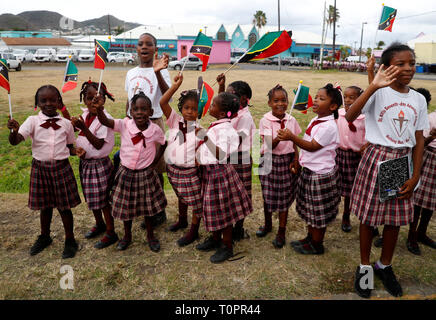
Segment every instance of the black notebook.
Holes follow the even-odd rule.
[[[410,158],[408,155],[395,159],[390,160],[382,161],[378,163],[378,178],[380,201],[381,202],[399,197],[398,193],[405,182],[411,177]]]

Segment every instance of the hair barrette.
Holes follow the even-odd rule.
[[[181,92],[181,96],[185,97],[186,96],[188,95],[188,90],[185,90]]]
[[[275,90],[283,89],[283,87],[279,84],[278,84],[272,89]]]
[[[231,111],[228,111],[227,113],[227,117],[230,118],[232,114]]]

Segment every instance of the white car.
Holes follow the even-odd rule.
[[[130,53],[119,52],[114,55],[110,56],[108,54],[108,61],[113,63],[114,62],[119,62],[117,63],[126,62],[129,64],[133,64],[135,61],[135,60],[132,54]]]
[[[12,52],[13,55],[21,62],[31,62],[33,58],[33,54],[28,50],[18,49],[14,49]]]
[[[95,58],[95,53],[94,49],[84,49],[82,50],[81,50],[78,57],[78,61],[81,62],[93,62]]]
[[[173,68],[175,70],[181,70],[181,69],[185,63],[186,59],[190,59],[186,62],[185,69],[191,69],[202,70],[203,63],[202,62],[199,58],[194,56],[195,57],[189,56],[191,57],[183,57],[182,59],[174,61],[169,62],[168,66],[169,68]]]
[[[3,53],[0,53],[0,59],[5,59],[7,62],[8,69],[15,69],[16,71],[20,71],[21,69],[21,63],[13,54],[5,52],[1,52]]]
[[[107,55],[107,59],[109,62],[113,62],[112,61],[120,52],[117,51],[117,52],[112,51],[114,52],[109,52]]]
[[[55,61],[56,51],[53,49],[37,49],[32,60],[34,62],[53,62]]]
[[[56,62],[66,62],[69,57],[71,56],[71,60],[75,62],[78,61],[78,57],[77,50],[67,49],[61,49],[56,55],[56,59],[55,57]]]

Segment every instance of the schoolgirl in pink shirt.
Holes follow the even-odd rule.
[[[53,208],[57,208],[61,216],[65,232],[65,244],[62,258],[73,258],[78,250],[78,245],[74,237],[73,226],[73,217],[71,209],[81,203],[74,174],[68,159],[70,155],[85,156],[85,151],[81,148],[72,146],[75,141],[73,126],[70,121],[59,117],[57,110],[63,107],[62,98],[57,88],[51,85],[46,85],[39,88],[35,95],[35,103],[41,110],[37,115],[28,117],[21,127],[15,119],[9,119],[7,127],[12,130],[9,136],[9,141],[12,145],[16,145],[30,137],[32,141],[32,164],[30,182],[28,207],[33,210],[40,210],[41,233],[36,241],[30,249],[30,255],[36,255],[52,243],[50,235],[50,227],[52,218]]]
[[[105,232],[104,237],[93,246],[98,249],[105,248],[117,242],[118,237],[114,230],[114,220],[111,213],[111,208],[108,197],[114,168],[111,160],[109,156],[114,146],[114,134],[113,130],[101,124],[97,117],[97,111],[93,103],[93,99],[97,94],[99,84],[90,80],[83,83],[80,93],[80,101],[84,100],[84,102],[87,107],[79,118],[73,117],[71,121],[74,126],[81,130],[76,140],[76,144],[81,147],[86,151],[86,155],[80,161],[79,168],[80,178],[85,199],[89,209],[93,212],[95,220],[95,226],[85,234],[85,238],[91,239]],[[104,83],[101,83],[100,94],[103,98],[103,103],[107,98],[114,100],[113,96],[108,92]],[[113,119],[105,109],[106,117]]]
[[[259,124],[260,135],[263,141],[261,149],[261,163],[259,166],[259,177],[261,184],[264,203],[264,208],[265,224],[256,232],[256,236],[261,237],[265,237],[268,233],[272,231],[272,212],[278,212],[279,216],[279,226],[277,234],[272,243],[277,248],[282,248],[285,244],[286,240],[285,236],[288,212],[291,205],[295,198],[296,185],[299,167],[298,162],[298,151],[292,141],[284,141],[278,137],[278,132],[286,128],[295,135],[299,134],[301,130],[295,118],[291,116],[286,112],[289,102],[286,90],[282,86],[277,85],[268,92],[268,105],[272,110],[264,115]]]
[[[167,201],[157,175],[153,167],[159,160],[163,153],[165,148],[160,148],[160,152],[156,155],[156,144],[166,145],[164,134],[160,127],[148,120],[153,113],[150,100],[144,93],[140,92],[132,97],[131,104],[131,113],[132,119],[128,118],[111,120],[107,118],[103,108],[101,95],[95,98],[98,118],[102,124],[121,134],[120,160],[121,164],[115,176],[112,194],[112,216],[123,221],[125,233],[123,238],[119,242],[117,248],[121,250],[126,250],[132,240],[131,228],[133,219],[141,216],[145,216],[148,244],[151,250],[157,253],[160,249],[160,244],[153,232],[152,217],[166,208]]]
[[[336,151],[336,161],[338,168],[340,183],[341,196],[344,197],[344,209],[341,228],[344,232],[351,232],[350,215],[350,196],[358,166],[361,158],[361,153],[366,143],[365,136],[365,116],[362,114],[352,122],[348,122],[345,118],[345,114],[351,105],[359,96],[363,91],[362,89],[356,86],[351,86],[346,88],[343,94],[344,100],[344,108],[339,109],[339,116],[337,123],[340,141],[339,146]]]
[[[338,212],[340,197],[338,187],[338,175],[335,160],[337,148],[339,144],[339,134],[335,119],[338,119],[338,109],[342,104],[342,97],[340,91],[331,84],[319,89],[314,101],[313,110],[318,116],[313,119],[306,130],[303,139],[294,134],[289,129],[280,130],[277,136],[281,139],[293,141],[301,150],[299,162],[303,168],[297,184],[296,207],[298,215],[308,224],[308,234],[305,239],[290,242],[295,251],[302,254],[324,254],[323,241],[328,224],[334,220]]]
[[[244,81],[235,81],[229,84],[225,91],[225,74],[221,74],[216,78],[219,85],[219,93],[226,91],[228,93],[234,94],[239,98],[240,106],[238,111],[231,120],[232,127],[238,132],[240,143],[237,153],[237,157],[232,157],[232,163],[234,167],[245,187],[251,201],[252,197],[252,163],[251,152],[253,133],[256,128],[255,124],[249,109],[249,101],[252,96],[252,91],[248,83]],[[235,225],[233,229],[233,238],[235,241],[239,241],[248,236],[243,227],[244,219],[240,219]],[[237,164],[233,159],[237,160]]]
[[[185,246],[196,240],[199,236],[198,232],[202,213],[202,205],[201,184],[199,168],[195,163],[196,151],[200,141],[196,135],[196,129],[201,127],[197,124],[198,112],[198,105],[199,99],[197,90],[182,91],[179,99],[178,106],[181,116],[174,111],[169,104],[171,98],[179,88],[183,81],[183,74],[175,76],[173,85],[165,92],[160,100],[160,106],[167,120],[167,124],[169,128],[168,146],[165,152],[165,158],[167,166],[167,172],[168,178],[178,198],[179,216],[178,221],[174,224],[170,226],[169,230],[173,232],[188,226],[187,217],[188,206],[192,206],[193,213],[191,227],[189,231],[181,238],[177,242],[179,246]]]

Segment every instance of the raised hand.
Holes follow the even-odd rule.
[[[225,84],[226,79],[224,74],[222,73],[218,75],[216,79],[217,83],[221,86],[224,86]]]
[[[153,67],[155,72],[159,72],[160,70],[165,69],[168,67],[169,59],[168,55],[165,52],[162,56],[161,59],[157,59],[157,52],[156,52],[154,61],[153,62]]]
[[[103,96],[99,95],[95,95],[92,101],[92,106],[96,108],[101,107],[103,107],[105,100]]]
[[[183,81],[183,75],[184,74],[180,73],[174,77],[174,81],[173,85],[177,88],[179,88],[181,85]]]
[[[20,126],[18,122],[14,119],[9,119],[7,125],[8,129],[13,130],[14,133],[17,133],[19,129]]]
[[[82,116],[78,116],[81,118],[73,117],[71,118],[71,122],[73,126],[81,130],[82,130],[86,127],[84,119],[83,120]]]
[[[373,73],[375,65],[376,61],[374,55],[371,55],[371,56],[368,60],[366,64],[367,66],[367,71],[372,71]]]
[[[372,82],[372,84],[379,88],[388,87],[398,79],[396,78],[400,73],[400,69],[396,66],[392,65],[385,69],[383,64],[382,64],[379,69]]]

